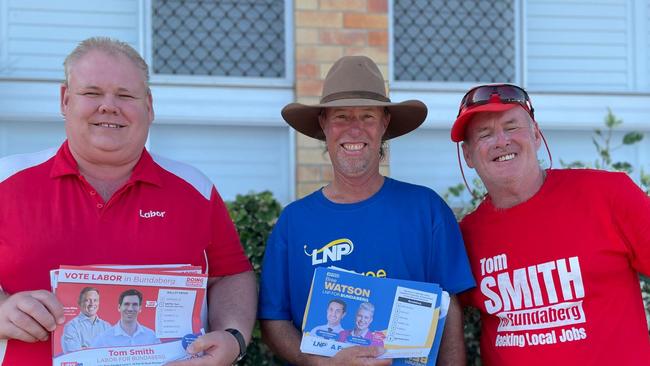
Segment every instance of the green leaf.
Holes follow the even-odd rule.
[[[601,150],[599,155],[600,155],[604,162],[606,162],[608,165],[611,161],[611,158],[609,150]]]
[[[611,129],[622,124],[624,122],[621,120],[616,118],[616,117],[613,113],[610,108],[608,108],[608,112],[605,118],[605,125],[610,129]]]
[[[633,131],[624,135],[623,140],[623,144],[627,145],[631,145],[636,143],[642,140],[643,138],[643,134],[639,132],[635,131]]]
[[[565,168],[571,169],[580,168],[584,168],[588,166],[584,163],[580,161],[574,161],[569,163],[563,162],[565,161],[560,160],[561,166]]]
[[[629,174],[631,173],[633,169],[631,164],[627,162],[616,162],[612,164],[612,168],[617,171],[621,171],[625,172]]]

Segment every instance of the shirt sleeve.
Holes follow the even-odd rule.
[[[61,340],[61,344],[63,352],[66,353],[79,350],[82,348],[81,339],[80,335],[78,331],[74,325],[74,323],[69,323],[64,326],[63,334]]]
[[[232,275],[252,270],[252,267],[242,247],[235,227],[230,217],[226,207],[222,199],[213,185],[210,202],[211,210],[212,240],[207,249],[208,273],[209,277]]]
[[[290,299],[288,267],[287,236],[287,220],[284,211],[275,226],[267,242],[262,267],[260,290],[259,308],[258,315],[259,319],[280,320],[291,320]]]
[[[614,221],[620,232],[621,237],[627,248],[629,260],[633,268],[647,276],[650,275],[650,197],[644,192],[624,173],[618,173],[614,175],[616,181],[611,183],[610,189],[602,193],[610,196],[610,205]]]
[[[440,197],[436,195],[434,199],[438,201],[434,203],[434,207],[432,229],[432,241],[434,248],[431,252],[430,265],[433,275],[433,282],[437,283],[450,294],[456,294],[475,287],[475,281],[472,274],[464,244],[456,219],[452,211]]]

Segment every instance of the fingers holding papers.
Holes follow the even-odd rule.
[[[48,339],[49,333],[54,330],[56,326],[64,323],[63,307],[61,304],[51,292],[43,290],[19,292],[8,297],[0,303],[0,339],[16,339],[27,342],[43,341]]]
[[[232,365],[239,354],[239,345],[233,335],[225,331],[212,331],[198,338],[191,344],[187,348],[187,352],[192,355],[197,355],[202,352],[203,354],[189,360],[178,361],[167,364],[167,366],[197,366],[210,365],[221,366]]]
[[[335,356],[330,359],[330,365],[373,366],[387,366],[392,364],[392,359],[376,359],[385,352],[385,349],[381,347],[369,346],[353,346],[339,351]]]

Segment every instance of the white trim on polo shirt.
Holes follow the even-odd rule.
[[[205,199],[210,201],[213,184],[211,180],[199,170],[188,164],[176,161],[156,154],[150,153],[154,161],[164,169],[184,180],[198,191]]]

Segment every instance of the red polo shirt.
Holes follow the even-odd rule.
[[[49,271],[62,265],[115,264],[151,264],[186,263],[202,266],[211,277],[235,274],[251,270],[251,266],[240,244],[235,228],[217,191],[208,178],[190,166],[162,158],[151,156],[145,149],[128,182],[106,202],[82,176],[66,142],[59,149],[9,157],[0,160],[0,286],[9,294],[27,290],[50,289]],[[10,339],[3,365],[47,365],[51,364],[51,342],[26,343]]]

